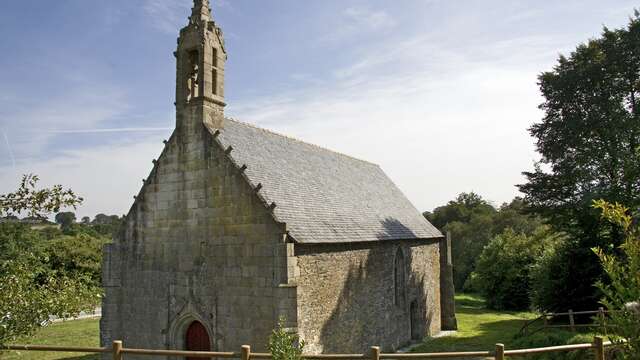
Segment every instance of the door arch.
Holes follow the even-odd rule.
[[[204,325],[198,321],[193,321],[187,329],[185,336],[185,350],[190,351],[211,351],[211,343],[209,335]],[[197,358],[187,358],[187,360],[197,360]]]

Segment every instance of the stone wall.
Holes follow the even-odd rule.
[[[367,351],[370,346],[379,345],[385,350],[394,350],[411,342],[411,321],[420,338],[440,332],[440,292],[439,249],[438,240],[428,241],[411,241],[384,243],[321,245],[296,245],[297,264],[299,268],[298,287],[298,331],[307,344],[306,353],[357,353]],[[394,261],[399,248],[406,258],[406,296],[404,303],[396,304],[395,295]],[[412,302],[414,302],[414,318],[410,315]]]
[[[106,294],[103,302],[104,314],[101,323],[101,340],[104,346],[117,339],[124,340],[125,346],[156,349],[184,347],[184,330],[194,319],[202,322],[209,331],[213,349],[226,350],[239,349],[242,344],[251,344],[255,350],[264,350],[269,335],[281,314],[295,314],[295,288],[281,285],[288,283],[287,246],[284,242],[285,227],[276,223],[253,189],[243,179],[237,165],[232,163],[202,123],[201,116],[194,107],[178,112],[178,127],[166,146],[128,215],[122,234],[110,245],[105,248],[104,269],[104,283]]]

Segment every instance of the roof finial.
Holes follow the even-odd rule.
[[[192,10],[192,14],[189,20],[193,23],[198,22],[205,22],[211,20],[211,15],[210,0],[194,0],[194,6]]]

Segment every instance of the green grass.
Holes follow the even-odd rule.
[[[15,342],[17,344],[44,345],[82,347],[99,347],[99,319],[85,319],[56,323],[40,329],[33,337],[21,339]],[[19,352],[4,352],[0,353],[0,359],[5,360],[21,359],[28,360],[46,360],[61,359],[88,360],[99,359],[98,355],[93,355],[78,353],[62,353],[23,351]]]
[[[495,349],[495,343],[510,343],[523,325],[525,320],[535,318],[536,314],[527,312],[500,312],[486,309],[484,300],[479,297],[471,295],[457,295],[456,300],[456,313],[458,324],[458,332],[451,336],[432,339],[428,339],[412,351],[417,352],[482,351]]]
[[[591,334],[578,334],[560,330],[549,330],[539,333],[529,341],[525,338],[518,338],[517,336],[525,320],[537,318],[537,314],[529,312],[501,312],[487,309],[483,299],[477,296],[464,294],[456,296],[456,312],[458,323],[458,332],[451,336],[426,340],[412,351],[417,352],[445,352],[486,351],[493,350],[496,343],[503,343],[508,348],[519,348],[521,344],[526,344],[525,348],[540,346],[546,346],[545,341],[548,336],[564,338],[569,342],[574,342],[579,339],[588,339]]]

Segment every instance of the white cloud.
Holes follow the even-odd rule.
[[[168,34],[177,34],[178,29],[182,28],[187,24],[187,20],[191,13],[190,9],[193,5],[193,0],[144,0],[144,4],[143,8],[152,26],[158,30]],[[226,0],[214,0],[211,7],[220,9],[224,8],[228,11],[235,12],[232,3]]]
[[[462,191],[476,191],[498,203],[509,200],[518,193],[514,185],[523,182],[521,172],[530,168],[536,156],[527,128],[542,116],[536,106],[542,101],[536,85],[537,74],[545,62],[551,63],[555,59],[554,44],[543,38],[521,38],[471,46],[458,49],[433,41],[433,36],[420,36],[397,44],[377,46],[366,51],[351,65],[336,71],[331,85],[311,87],[232,106],[228,110],[241,119],[380,164],[420,210],[428,210],[449,200]]]
[[[129,108],[126,98],[126,92],[116,87],[112,87],[103,84],[99,92],[95,92],[95,86],[88,86],[80,84],[75,89],[51,97],[42,102],[42,100],[8,111],[2,124],[8,143],[10,143],[17,162],[46,155],[52,142],[57,134],[66,132],[81,131],[85,129],[94,129],[102,127],[111,120],[125,113]],[[24,124],[29,124],[25,128]]]
[[[326,33],[320,40],[321,43],[338,43],[358,36],[375,33],[394,28],[396,25],[396,21],[391,15],[384,11],[380,10],[374,10],[367,7],[349,7],[342,12],[341,16],[333,26],[333,30]]]
[[[115,146],[104,146],[81,150],[65,151],[62,155],[55,158],[19,165],[14,169],[7,167],[0,167],[0,194],[15,190],[21,175],[28,173],[38,174],[43,181],[42,186],[50,186],[54,184],[63,184],[85,198],[85,202],[77,211],[78,216],[93,216],[98,213],[121,214],[127,213],[130,206],[133,202],[133,196],[137,194],[142,184],[142,179],[147,177],[152,167],[152,159],[157,158],[163,147],[162,142],[154,136],[143,141],[132,143],[122,143]]]
[[[144,6],[144,10],[152,24],[155,28],[163,32],[171,34],[175,34],[177,30],[186,24],[186,16],[191,13],[188,10],[191,4],[189,1],[177,0],[145,0]]]
[[[351,7],[344,10],[343,15],[348,21],[359,27],[363,27],[370,30],[379,30],[393,28],[396,24],[395,20],[385,11],[378,11],[363,7]]]

